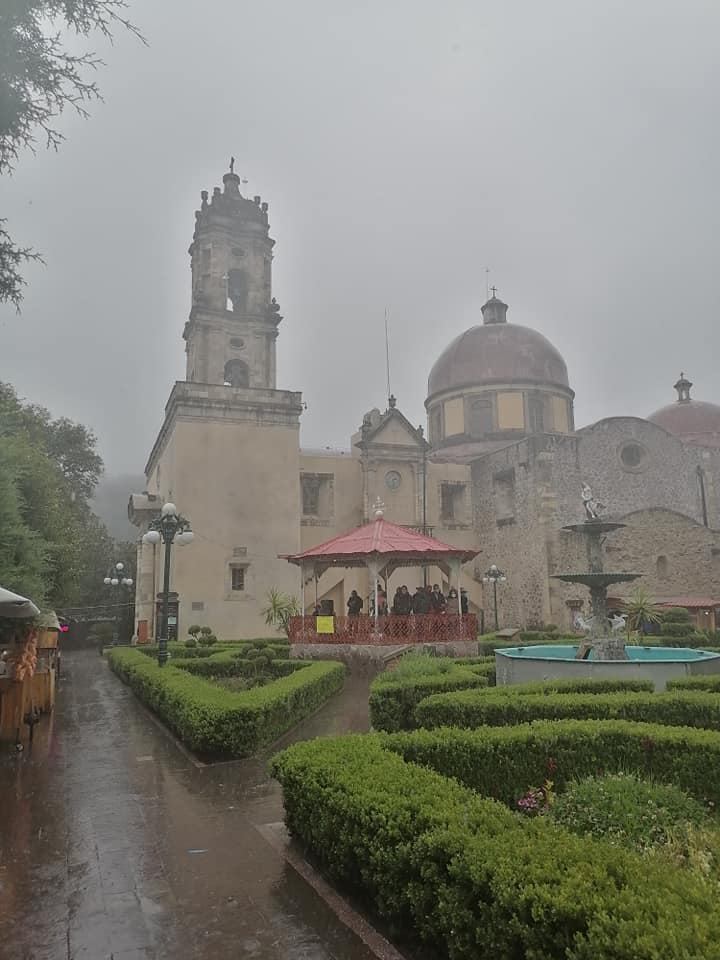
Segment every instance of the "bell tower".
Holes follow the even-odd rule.
[[[275,344],[281,319],[279,306],[272,296],[271,283],[272,252],[275,241],[269,237],[268,206],[256,195],[251,201],[240,194],[240,178],[235,172],[232,157],[229,172],[223,176],[223,188],[215,187],[210,199],[206,190],[201,192],[201,207],[195,214],[195,230],[190,248],[192,283],[192,298],[190,314],[183,333],[186,344],[187,366],[186,381],[243,388],[276,389],[276,359]]]

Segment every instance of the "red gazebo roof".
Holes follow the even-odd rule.
[[[396,566],[425,563],[439,565],[445,561],[454,559],[466,562],[474,558],[479,551],[449,545],[428,536],[391,522],[379,516],[372,522],[329,540],[301,553],[283,557],[290,562],[298,565],[308,563],[330,566],[364,566],[371,560]]]

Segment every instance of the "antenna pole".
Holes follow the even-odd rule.
[[[391,394],[390,381],[390,364],[389,341],[389,311],[386,306],[384,315],[385,331],[386,361],[387,393],[387,398],[390,398]]]
[[[489,289],[490,291],[489,282],[489,278],[490,272],[489,267],[486,267],[486,300],[489,300]]]

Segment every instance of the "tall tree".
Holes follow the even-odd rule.
[[[102,63],[94,53],[75,54],[67,50],[65,42],[68,33],[84,37],[97,34],[110,39],[118,27],[127,29],[142,39],[136,28],[124,15],[127,0],[1,0],[0,5],[0,174],[11,174],[24,148],[34,150],[38,138],[43,138],[47,147],[57,149],[64,138],[54,123],[64,109],[71,108],[83,116],[88,116],[88,103],[101,98],[99,88],[92,75]],[[24,281],[21,270],[24,263],[40,256],[29,248],[16,245],[5,227],[6,220],[0,218],[0,302],[11,302],[18,310],[22,300]]]
[[[47,545],[39,534],[28,526],[23,517],[23,505],[17,482],[17,469],[16,454],[11,441],[0,439],[0,584],[41,604],[45,601],[47,592],[47,577],[49,566],[47,556]]]
[[[113,556],[114,544],[103,524],[92,511],[89,500],[102,470],[102,461],[96,450],[96,438],[90,430],[65,418],[54,420],[45,408],[20,401],[11,385],[0,384],[0,443],[7,482],[12,489],[8,495],[9,511],[0,515],[0,572],[19,564],[13,542],[28,544],[23,550],[30,570],[42,575],[42,591],[38,594],[37,575],[34,582],[35,597],[41,597],[54,606],[73,606],[103,602],[99,587]],[[39,566],[30,545],[43,560]]]

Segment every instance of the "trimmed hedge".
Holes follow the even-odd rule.
[[[475,672],[479,664],[469,667],[460,666],[457,661],[423,656],[418,658],[422,664],[424,671],[432,670],[434,672],[420,672],[415,676],[405,676],[400,670],[383,672],[376,677],[370,687],[369,706],[371,725],[378,730],[393,731],[412,728],[415,707],[432,693],[483,687],[488,685],[488,678]]]
[[[533,785],[540,786],[548,776],[560,792],[569,780],[606,773],[629,772],[667,784],[674,784],[700,801],[720,805],[720,732],[617,720],[557,720],[507,727],[486,727],[476,730],[449,728],[383,735],[383,743],[408,761],[427,766],[456,779],[477,792],[512,805]]]
[[[493,688],[485,691],[468,690],[430,696],[417,705],[413,718],[414,725],[429,728],[445,726],[474,728],[485,725],[495,726],[523,723],[544,719],[622,719],[670,725],[720,729],[720,697],[711,693],[686,693],[678,692],[659,694],[633,693],[557,693],[542,696],[537,693],[515,692],[518,688]]]
[[[720,674],[712,674],[708,675],[694,675],[667,681],[666,690],[675,690],[688,692],[699,691],[720,692]]]
[[[168,664],[162,669],[151,659],[132,648],[115,648],[108,651],[108,660],[113,670],[128,684],[138,697],[166,723],[188,747],[201,754],[216,757],[244,757],[253,754],[262,746],[272,742],[321,705],[343,686],[345,668],[340,662],[316,661],[267,685],[236,693]]]
[[[542,818],[524,819],[453,780],[412,763],[384,748],[380,735],[317,740],[294,745],[273,760],[272,771],[283,785],[287,826],[327,875],[370,903],[399,935],[418,938],[451,960],[476,960],[481,957],[509,960],[714,960],[720,957],[720,917],[715,909],[716,887],[688,871],[668,869],[667,865],[590,838],[576,836]]]

